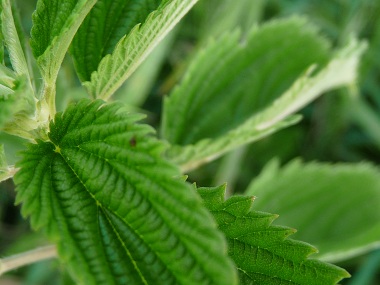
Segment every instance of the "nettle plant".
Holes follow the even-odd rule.
[[[355,83],[358,61],[366,45],[353,39],[340,49],[332,51],[329,42],[304,18],[295,17],[268,22],[242,33],[239,29],[227,30],[209,40],[194,52],[180,83],[164,99],[160,135],[150,126],[141,121],[145,116],[128,110],[122,103],[110,99],[166,35],[195,4],[198,0],[39,0],[33,16],[30,45],[22,31],[16,10],[11,0],[1,0],[1,15],[2,38],[6,52],[1,52],[0,124],[2,131],[25,139],[26,145],[15,166],[7,164],[3,145],[1,149],[0,182],[13,177],[16,186],[17,204],[21,204],[23,217],[29,217],[33,229],[43,231],[53,244],[1,261],[0,272],[6,272],[16,266],[57,255],[77,284],[308,284],[335,284],[349,275],[345,270],[326,262],[342,260],[369,248],[377,242],[380,228],[371,206],[379,197],[377,168],[366,164],[350,165],[305,164],[297,160],[282,169],[273,160],[248,188],[245,194],[226,197],[226,185],[201,189],[186,181],[186,173],[239,147],[258,140],[300,121],[301,116],[294,114],[325,91]],[[59,70],[67,53],[72,58],[77,75],[89,97],[67,105],[63,112],[56,112],[56,87]],[[306,241],[319,243],[321,254],[309,257],[317,250],[307,243],[293,240],[294,229],[275,224],[274,220],[298,226],[302,229],[298,235]],[[354,203],[358,198],[362,216],[342,205]],[[266,211],[279,212],[280,218]],[[364,180],[367,187],[361,190]]]

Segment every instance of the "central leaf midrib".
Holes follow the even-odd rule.
[[[132,255],[121,238],[119,233],[109,218],[106,212],[100,207],[103,213],[103,214],[109,223],[109,224],[112,228],[112,229],[118,240],[124,249],[127,255],[130,259],[136,271],[144,284],[148,285],[148,284],[140,270],[134,259]],[[135,232],[136,236],[137,235],[143,240],[133,228],[123,219],[117,215],[131,230]]]
[[[144,244],[148,246],[155,255],[162,263],[166,265],[166,262],[160,258],[160,256],[145,240],[134,228],[129,225],[125,219],[120,216],[117,212],[113,212],[113,209],[110,209],[102,204],[91,191],[89,191],[83,182],[71,166],[68,159],[60,151],[59,154],[61,158],[62,158],[75,176],[79,181],[83,187],[93,199],[95,202],[102,210],[105,209],[112,212],[119,218],[138,236],[144,241]],[[118,238],[118,239],[122,246],[126,251],[127,255],[130,256],[132,263],[135,264],[133,258],[128,250],[125,246],[120,237],[119,233],[111,222],[110,224]],[[82,145],[78,145],[78,146],[70,148],[76,148],[89,154],[96,156],[104,161],[107,165],[113,166],[107,159],[95,153],[90,152],[80,147]],[[166,218],[162,216],[159,210],[154,207],[153,206],[148,199],[147,199],[152,206],[156,213],[160,216],[161,220],[166,221]],[[177,233],[175,235],[181,243],[186,244]],[[175,229],[169,227],[170,223],[166,223],[172,233],[176,233]],[[143,277],[136,264],[135,266],[136,270],[143,279]],[[166,266],[167,269],[173,274],[172,270],[170,270],[170,267]],[[195,260],[193,252],[191,255],[193,260]],[[139,174],[146,176],[143,172]],[[174,274],[174,278],[177,279],[176,275]],[[54,145],[59,149],[59,146]],[[189,254],[191,252],[188,248]],[[134,171],[138,171],[135,168]],[[108,216],[107,218],[108,222],[109,220]],[[151,182],[156,182],[155,180]]]

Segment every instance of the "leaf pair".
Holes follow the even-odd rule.
[[[142,117],[126,113],[119,104],[104,104],[99,100],[92,102],[83,99],[77,105],[72,105],[63,113],[58,114],[50,126],[49,141],[29,145],[18,165],[21,169],[15,176],[18,191],[17,202],[23,203],[22,214],[30,217],[34,229],[45,228],[49,237],[58,244],[58,251],[62,259],[80,284],[236,284],[234,267],[226,255],[226,246],[222,231],[228,242],[228,252],[238,268],[241,284],[321,284],[333,284],[348,275],[345,271],[319,261],[305,259],[316,250],[306,244],[286,239],[295,230],[270,225],[277,215],[251,211],[252,197],[234,197],[224,202],[224,187],[198,190],[204,201],[205,208],[196,193],[187,183],[180,179],[180,173],[176,167],[161,157],[164,144],[151,136],[151,127],[135,123]],[[218,231],[207,209],[212,213],[219,227]]]

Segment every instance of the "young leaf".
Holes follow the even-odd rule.
[[[4,151],[4,147],[1,143],[0,146],[0,183],[12,177],[15,173],[15,169],[12,167],[8,166],[8,162],[7,164],[5,153]]]
[[[229,254],[236,264],[239,274],[240,284],[262,284],[269,285],[292,284],[303,285],[335,284],[343,278],[349,277],[348,273],[339,267],[316,260],[307,257],[317,250],[305,243],[287,238],[296,231],[286,227],[271,225],[272,221],[277,218],[277,215],[250,210],[254,199],[248,196],[234,196],[224,202],[225,186],[211,188],[199,188],[198,191],[204,200],[206,207],[210,210],[217,222],[220,230],[224,233],[227,239],[229,248]]]
[[[163,137],[174,145],[168,155],[184,169],[189,170],[204,162],[209,161],[234,148],[267,135],[289,124],[286,118],[294,123],[295,118],[288,118],[290,114],[299,110],[325,91],[353,82],[359,58],[364,49],[364,44],[353,42],[338,52],[328,65],[313,76],[314,66],[305,71],[313,62],[323,62],[327,56],[327,43],[301,18],[291,18],[266,24],[262,28],[254,30],[243,45],[239,43],[239,33],[227,34],[200,52],[181,83],[165,101],[162,125]],[[239,135],[245,133],[244,139]],[[294,59],[290,63],[289,58]]]
[[[87,14],[97,0],[38,0],[36,10],[33,15],[33,26],[31,32],[31,43],[32,50],[41,70],[43,78],[50,85],[54,84],[60,67],[69,46],[77,30]]]
[[[25,39],[19,39],[20,32],[17,30],[15,21],[14,19],[11,5],[10,0],[1,0],[1,12],[2,32],[6,46],[8,50],[10,59],[14,70],[16,74],[26,76],[27,80],[31,85],[31,80],[32,76],[30,75],[29,68],[23,47],[22,42]]]
[[[0,183],[5,180],[9,178],[7,174],[8,170],[7,172],[8,165],[6,161],[6,159],[4,151],[4,147],[1,143],[0,146]]]
[[[104,57],[100,63],[97,70],[91,76],[91,81],[84,83],[90,95],[95,98],[108,99],[137,68],[153,49],[169,32],[192,7],[199,0],[163,0],[158,9],[149,15],[144,24],[135,26],[128,35],[124,36],[118,43],[112,54]]]
[[[281,213],[278,223],[285,223],[298,229],[297,238],[315,244],[320,250],[318,257],[325,260],[334,261],[345,259],[362,253],[380,245],[380,212],[379,208],[380,198],[379,178],[380,169],[368,164],[340,164],[332,165],[321,163],[305,163],[295,160],[280,170],[278,164],[271,163],[264,169],[262,174],[252,182],[246,193],[259,197],[255,203],[256,207],[261,210]],[[356,205],[365,205],[359,212],[355,211]]]
[[[217,40],[210,43],[205,49],[201,49],[180,84],[165,101],[164,110],[163,133],[164,137],[174,144],[183,145],[194,143],[205,138],[215,138],[240,125],[246,120],[266,107],[276,98],[289,88],[294,81],[313,63],[322,63],[328,59],[328,43],[317,34],[316,30],[303,19],[299,18],[271,21],[260,28],[254,27],[247,39],[242,42],[239,31],[225,34]],[[289,63],[288,58],[294,59]]]
[[[5,66],[0,64],[0,129],[12,134],[25,138],[31,138],[31,134],[29,132],[37,127],[34,118],[35,104],[33,95],[30,88],[27,88],[26,84],[27,80],[25,75],[19,76]]]
[[[99,100],[91,103],[86,99],[76,105],[72,105],[63,113],[58,113],[50,126],[49,141],[29,145],[18,165],[21,169],[15,177],[17,188],[17,203],[23,203],[22,212],[25,216],[31,216],[31,223],[34,229],[45,227],[49,236],[58,244],[58,252],[80,284],[236,284],[234,269],[226,254],[225,241],[199,198],[189,185],[180,178],[180,173],[175,166],[161,158],[163,144],[149,135],[153,132],[150,127],[136,123],[142,116],[125,113],[119,104],[104,104]]]
[[[128,34],[133,27],[138,24],[144,22],[149,13],[156,10],[161,1],[159,0],[118,0],[114,1],[104,0],[98,0],[97,2],[82,24],[73,40],[70,50],[72,54],[77,72],[81,81],[89,81],[92,72],[96,70],[102,58],[107,54],[111,54],[114,49],[116,44],[124,35]]]

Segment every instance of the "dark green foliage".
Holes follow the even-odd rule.
[[[71,50],[75,64],[76,70],[79,77],[82,81],[89,81],[92,72],[96,70],[100,61],[104,56],[113,52],[116,44],[124,35],[128,34],[133,27],[138,24],[144,22],[148,14],[156,9],[161,1],[159,0],[118,0],[114,1],[104,0],[99,0],[95,5],[81,26],[72,43]]]
[[[335,284],[349,275],[346,271],[335,266],[316,260],[308,259],[309,255],[316,252],[315,248],[305,243],[287,238],[296,231],[286,227],[271,225],[276,215],[251,210],[254,198],[249,196],[236,196],[224,201],[225,193],[225,186],[212,188],[199,188],[198,191],[201,195],[207,208],[211,211],[218,224],[220,229],[226,236],[229,248],[229,253],[239,270],[240,284],[275,285],[285,284],[324,285]]]
[[[30,215],[33,229],[46,228],[49,237],[58,244],[59,253],[80,284],[234,284],[234,269],[225,254],[225,243],[221,234],[217,231],[209,213],[204,209],[199,198],[185,182],[178,178],[180,174],[177,168],[159,157],[164,145],[151,136],[152,129],[145,125],[135,124],[142,116],[126,114],[118,103],[105,105],[100,100],[92,102],[84,100],[71,106],[63,113],[57,114],[54,121],[50,123],[49,141],[29,145],[18,165],[21,169],[14,178],[18,188],[17,202],[23,204],[22,213],[26,216]]]

